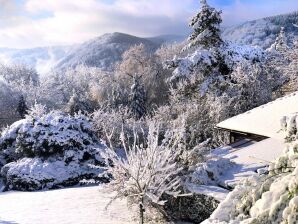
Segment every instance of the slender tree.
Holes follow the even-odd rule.
[[[133,115],[136,119],[139,119],[146,115],[146,102],[147,98],[146,97],[146,93],[143,85],[140,80],[140,76],[139,78],[136,74],[133,78],[133,84],[131,87],[131,93],[130,97],[131,107],[131,111]]]
[[[127,147],[127,141],[124,136],[124,133],[121,134],[121,138],[125,153],[125,159],[117,154],[112,147],[107,149],[105,152],[102,152],[102,156],[106,159],[107,167],[106,173],[113,175],[113,179],[108,186],[108,191],[117,192],[117,194],[108,205],[114,200],[118,198],[129,198],[131,203],[137,204],[139,207],[140,224],[144,224],[144,214],[146,206],[155,205],[164,205],[166,201],[161,197],[165,194],[171,195],[175,197],[179,196],[182,183],[180,176],[182,169],[181,165],[177,161],[177,159],[181,153],[180,138],[173,133],[161,143],[159,141],[159,125],[155,123],[150,123],[148,136],[143,144],[137,144],[138,140],[137,133],[134,133],[134,142],[131,146]],[[112,136],[108,136],[109,140]]]
[[[18,105],[17,107],[17,111],[19,114],[21,118],[25,118],[25,116],[27,113],[28,108],[26,104],[26,102],[23,95],[21,95],[19,99]]]
[[[271,49],[273,49],[277,51],[284,51],[288,50],[289,46],[288,48],[287,38],[286,36],[284,27],[281,27],[281,28],[280,32],[275,41],[271,47]]]

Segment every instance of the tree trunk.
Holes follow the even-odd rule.
[[[144,212],[145,210],[143,204],[143,198],[142,198],[139,205],[140,217],[140,224],[144,224]]]

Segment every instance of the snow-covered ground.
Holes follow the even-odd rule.
[[[0,193],[0,224],[129,224],[133,224],[131,216],[125,200],[121,201],[117,200],[105,211],[105,207],[109,201],[112,195],[104,192],[103,189],[97,186],[93,186],[91,187],[85,187],[69,188],[57,190],[33,192],[10,192]]]
[[[234,187],[236,185],[241,181],[253,175],[257,175],[256,171],[261,168],[268,166],[276,159],[281,155],[284,150],[285,146],[284,141],[279,139],[269,138],[259,142],[252,141],[242,145],[236,147],[228,146],[217,149],[214,150],[214,154],[230,160],[236,164],[230,168],[225,173],[221,178],[221,184],[225,186],[230,186]]]

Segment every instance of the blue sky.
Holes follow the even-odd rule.
[[[0,0],[0,47],[23,48],[42,46],[71,44],[85,41],[108,32],[122,32],[145,37],[166,34],[185,34],[189,32],[188,23],[189,19],[199,10],[200,5],[198,0]],[[298,0],[208,0],[209,4],[223,11],[224,26],[232,25],[246,21],[273,15],[286,13],[298,10]]]

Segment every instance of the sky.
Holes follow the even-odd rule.
[[[82,42],[101,35],[105,33],[121,32],[143,37],[148,37],[167,34],[185,35],[189,32],[188,23],[190,19],[200,8],[199,0],[0,0],[0,47],[17,48],[29,48],[41,46],[64,45],[68,45]],[[234,25],[242,22],[268,16],[286,13],[298,10],[298,0],[208,0],[209,5],[221,9],[224,22],[224,26]]]

